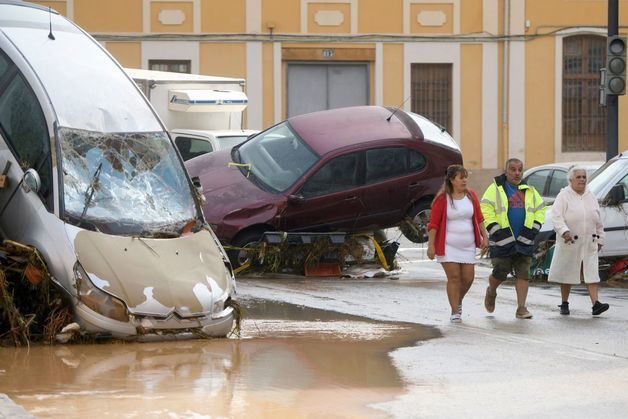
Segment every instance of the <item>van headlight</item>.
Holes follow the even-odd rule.
[[[129,318],[126,308],[123,302],[98,288],[92,283],[87,274],[77,261],[74,268],[74,272],[78,293],[78,297],[80,301],[94,311],[106,317],[122,322],[128,322]]]

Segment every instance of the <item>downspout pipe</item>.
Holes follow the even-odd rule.
[[[509,52],[510,41],[509,39],[510,33],[510,0],[504,0],[503,25],[504,41],[503,50],[502,73],[502,149],[503,157],[502,162],[505,162],[509,157],[509,128],[508,124],[509,110]]]

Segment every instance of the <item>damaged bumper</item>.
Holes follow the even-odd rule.
[[[161,318],[131,315],[129,322],[116,321],[95,312],[84,304],[78,303],[75,307],[77,317],[82,329],[88,333],[121,339],[140,340],[155,340],[173,338],[188,338],[206,335],[210,337],[226,337],[232,329],[234,321],[234,309],[230,306],[218,313],[208,316],[184,319],[174,314],[166,318]]]

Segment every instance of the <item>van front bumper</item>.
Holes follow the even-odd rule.
[[[172,315],[165,319],[145,316],[130,315],[130,322],[122,322],[111,319],[95,312],[85,305],[79,302],[75,307],[76,319],[80,326],[82,331],[92,334],[106,336],[119,339],[140,340],[178,339],[183,338],[200,337],[204,335],[211,337],[226,337],[232,329],[234,320],[234,311],[232,307],[227,307],[219,313],[207,316],[187,319]]]

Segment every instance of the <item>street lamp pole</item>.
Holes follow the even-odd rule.
[[[607,107],[607,146],[606,159],[609,160],[618,154],[618,95],[611,94],[606,97]],[[618,0],[608,0],[608,37],[618,35]]]

